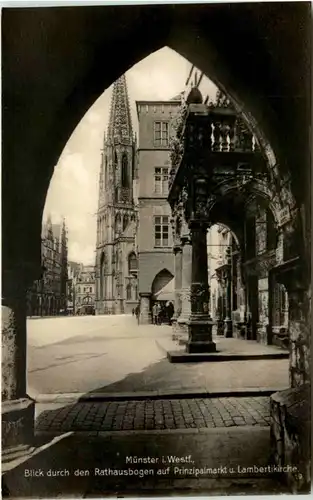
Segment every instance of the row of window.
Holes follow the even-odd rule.
[[[81,303],[85,305],[87,304],[91,305],[92,303],[93,302],[91,297],[87,296],[88,297],[83,297],[81,301],[81,297],[77,297],[77,304],[80,304]]]
[[[83,293],[86,292],[92,292],[92,287],[82,287],[78,286],[77,289],[77,293],[81,293],[81,289]]]

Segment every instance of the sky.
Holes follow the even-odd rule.
[[[44,222],[51,214],[53,223],[59,223],[64,216],[68,229],[69,251],[68,257],[70,261],[81,262],[85,264],[94,264],[95,260],[96,230],[96,213],[98,201],[98,186],[101,157],[101,150],[103,146],[103,134],[107,132],[112,91],[112,85],[98,98],[77,126],[66,145],[55,168],[48,191],[43,218]],[[191,67],[191,63],[171,49],[164,47],[133,66],[126,74],[127,85],[132,117],[133,130],[137,132],[138,126],[135,104],[135,100],[167,100],[185,90],[185,83]],[[209,95],[215,96],[216,86],[209,80],[205,79],[205,87]]]

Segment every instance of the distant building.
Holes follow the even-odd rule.
[[[85,265],[81,264],[78,274],[75,276],[74,293],[74,314],[95,314],[95,301],[96,297],[95,286],[95,270],[94,266],[90,265]]]
[[[52,316],[66,313],[67,305],[67,283],[68,271],[67,267],[68,251],[68,244],[67,229],[64,220],[62,224],[52,224],[51,216],[48,216],[47,221],[42,224],[42,240],[41,244],[42,262],[42,278],[35,281],[27,293],[27,312],[28,316]]]
[[[175,119],[181,104],[181,94],[168,101],[136,101],[139,126],[139,140],[138,149],[133,131],[125,74],[114,83],[112,97],[108,130],[104,139],[100,173],[99,198],[97,219],[96,270],[96,314],[130,313],[140,300],[141,323],[151,322],[151,306],[166,286],[167,296],[174,298],[174,261],[172,245],[171,210],[167,200],[170,163],[171,137],[174,132]]]
[[[72,315],[70,314],[75,314],[75,291],[76,281],[81,268],[81,264],[72,261],[68,261],[68,269],[67,292],[66,294],[67,298],[67,314]]]
[[[139,126],[138,162],[138,237],[139,290],[141,317],[141,323],[147,323],[151,321],[151,310],[153,302],[161,299],[160,294],[166,286],[166,297],[174,299],[174,266],[173,243],[171,220],[171,209],[167,200],[170,164],[171,137],[173,134],[174,122],[181,104],[181,97],[180,95],[168,101],[136,101]],[[169,293],[172,288],[173,293],[171,298]]]

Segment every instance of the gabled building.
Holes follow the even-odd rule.
[[[50,214],[42,225],[41,255],[42,257],[42,278],[35,281],[27,293],[27,310],[28,316],[52,316],[65,313],[67,308],[68,252],[68,239],[65,221],[63,219],[63,224],[53,224]]]
[[[81,264],[78,272],[75,278],[74,290],[74,314],[95,314],[95,269],[93,265],[85,265]]]

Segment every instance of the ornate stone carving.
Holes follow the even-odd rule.
[[[210,212],[216,200],[216,196],[210,193],[209,190],[207,180],[199,178],[194,181],[193,206],[193,214],[196,219],[205,221],[209,221]]]
[[[192,313],[202,314],[207,311],[209,300],[209,287],[201,283],[191,283],[191,295],[190,297],[192,309]]]

